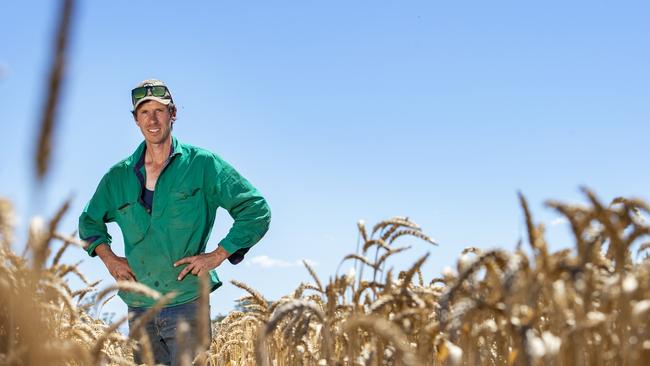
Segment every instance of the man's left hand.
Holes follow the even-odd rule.
[[[174,268],[182,264],[188,264],[180,273],[177,279],[180,281],[190,272],[194,275],[200,275],[207,274],[208,271],[217,267],[226,259],[227,259],[229,255],[223,248],[219,247],[215,251],[181,259],[174,263]]]

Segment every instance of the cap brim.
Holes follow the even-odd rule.
[[[134,111],[137,110],[138,106],[147,101],[152,101],[150,100],[156,101],[165,105],[169,105],[170,104],[172,100],[170,99],[165,99],[157,97],[151,96],[146,96],[138,101],[135,105],[133,109]]]

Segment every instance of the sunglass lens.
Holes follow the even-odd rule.
[[[139,87],[132,90],[132,96],[135,100],[143,98],[145,95],[146,97],[146,87]]]
[[[154,86],[150,89],[152,89],[152,95],[156,97],[164,97],[166,93],[166,87],[162,86]]]

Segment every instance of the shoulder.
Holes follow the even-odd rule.
[[[215,153],[211,151],[204,148],[198,147],[194,145],[183,143],[181,147],[183,151],[184,156],[193,161],[205,164],[206,166],[215,167],[220,170],[229,165],[222,157]]]
[[[130,157],[128,157],[123,159],[111,166],[105,174],[102,180],[107,182],[112,181],[118,180],[126,176],[130,168]]]
[[[212,154],[213,153],[208,150],[191,144],[183,143],[179,143],[179,148],[182,149],[182,153],[187,155],[191,157],[206,157]]]
[[[129,169],[130,165],[130,157],[127,157],[116,163],[108,169],[107,175],[112,175],[121,174]]]

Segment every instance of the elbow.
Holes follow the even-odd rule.
[[[263,209],[264,213],[262,216],[262,221],[265,233],[267,232],[270,226],[271,218],[272,216],[270,206],[269,206],[267,201],[265,199],[263,202]]]
[[[255,225],[258,238],[257,240],[259,240],[266,234],[269,229],[271,220],[271,211],[267,201],[263,198],[258,201],[257,212],[255,216]]]

